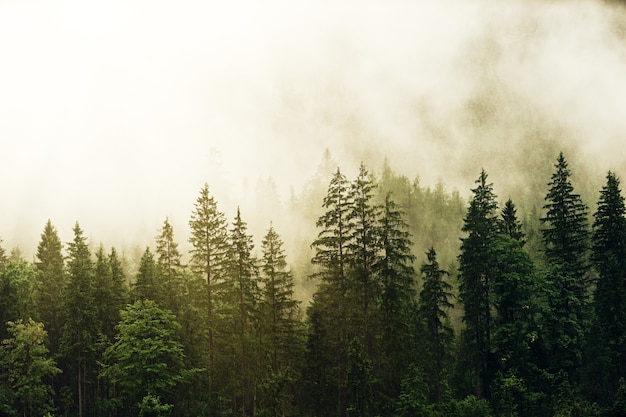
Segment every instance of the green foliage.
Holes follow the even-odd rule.
[[[48,356],[49,352],[44,343],[46,332],[42,323],[37,323],[30,319],[24,321],[20,320],[7,322],[9,338],[2,341],[0,349],[0,361],[2,380],[6,382],[8,391],[4,391],[6,404],[12,403],[13,407],[8,406],[5,411],[13,409],[18,411],[23,417],[40,416],[55,410],[52,404],[53,392],[52,387],[46,382],[47,378],[61,372],[53,360]]]
[[[15,260],[11,259],[6,261],[0,272],[0,323],[28,318],[32,313],[33,308],[32,291],[33,283],[35,282],[36,272],[30,263],[22,260]],[[0,338],[5,338],[9,335],[3,327],[0,332]]]
[[[582,201],[579,194],[574,193],[574,188],[570,180],[571,173],[564,155],[560,152],[555,166],[555,170],[548,185],[549,189],[545,197],[546,204],[544,205],[545,215],[541,220],[544,226],[542,230],[545,246],[545,252],[549,262],[553,265],[560,265],[566,275],[572,278],[575,288],[576,295],[582,302],[586,295],[587,283],[584,276],[588,270],[587,255],[589,233],[588,230],[587,207]]]
[[[397,399],[394,415],[396,417],[428,416],[433,415],[428,405],[429,387],[426,375],[417,367],[414,365],[408,369],[407,375],[402,380],[400,393]]]
[[[66,316],[61,337],[61,353],[68,362],[75,378],[72,382],[78,401],[79,416],[82,417],[91,396],[87,394],[87,387],[95,378],[95,356],[101,332],[98,320],[98,309],[95,296],[94,283],[94,271],[89,248],[80,225],[76,223],[73,230],[74,234],[74,240],[68,244],[69,257],[67,262],[68,276],[68,283],[65,294],[65,308]]]
[[[415,272],[413,265],[415,258],[411,253],[412,241],[402,212],[388,194],[385,199],[382,214],[378,226],[380,232],[381,252],[377,262],[374,266],[381,288],[378,318],[383,325],[381,331],[381,358],[379,384],[384,396],[388,398],[396,398],[400,391],[400,382],[407,371],[406,364],[414,361],[415,337],[411,334],[415,327]]]
[[[492,319],[491,293],[494,279],[497,273],[494,269],[494,241],[498,232],[498,220],[496,214],[497,205],[495,196],[493,192],[493,184],[487,182],[487,174],[483,169],[476,182],[477,187],[472,190],[473,196],[470,202],[462,231],[468,233],[467,237],[461,239],[461,252],[459,256],[459,277],[460,281],[459,298],[463,307],[463,319],[466,326],[463,336],[467,338],[466,346],[469,350],[466,354],[470,356],[473,363],[475,379],[475,391],[477,395],[487,397],[490,384],[494,374],[494,360],[491,353]]]
[[[348,353],[348,368],[347,375],[349,387],[349,399],[348,410],[350,414],[359,417],[367,417],[373,415],[373,396],[372,388],[375,382],[372,370],[373,365],[371,360],[366,353],[365,348],[361,340],[355,337],[350,342]]]
[[[174,233],[173,228],[167,217],[156,239],[156,254],[158,255],[157,262],[163,283],[165,298],[165,307],[172,311],[176,315],[178,316],[181,300],[178,299],[181,292],[183,274],[181,260],[182,256],[174,239]]]
[[[165,290],[159,272],[158,267],[153,254],[149,247],[146,248],[141,258],[133,289],[132,298],[135,300],[150,300],[154,301],[162,307],[165,307]]]
[[[34,264],[37,271],[37,275],[34,287],[34,299],[36,307],[36,317],[43,322],[48,332],[50,343],[50,349],[53,355],[58,352],[62,328],[65,317],[64,313],[63,296],[67,282],[64,266],[64,261],[62,253],[62,245],[56,229],[48,219],[41,236],[40,241],[37,247]]]
[[[592,237],[593,247],[592,258],[595,269],[598,273],[598,277],[594,294],[594,307],[595,313],[594,327],[598,341],[592,345],[592,354],[597,358],[605,358],[597,372],[602,380],[599,388],[612,394],[618,379],[626,373],[626,366],[626,284],[626,208],[620,187],[619,179],[613,173],[608,172],[606,185],[601,189],[596,213],[594,214],[593,233]]]
[[[164,417],[170,415],[173,405],[169,404],[162,404],[159,397],[149,394],[144,396],[138,407],[139,411],[138,417]]]
[[[206,283],[205,289],[206,299],[204,303],[206,310],[206,323],[208,358],[207,368],[208,388],[208,395],[211,402],[215,400],[213,382],[215,371],[215,350],[214,335],[216,331],[216,315],[215,307],[226,278],[224,268],[226,268],[228,247],[227,227],[224,214],[218,210],[216,201],[209,193],[208,183],[201,190],[193,209],[189,223],[191,234],[189,241],[192,246],[190,251],[192,271],[205,279]]]
[[[610,410],[609,417],[626,417],[626,384],[623,376],[618,380],[618,388],[614,398],[613,403]]]
[[[303,349],[301,337],[301,325],[299,321],[299,304],[293,297],[294,282],[291,272],[287,270],[287,265],[282,240],[274,228],[270,227],[262,242],[261,277],[263,288],[260,301],[259,312],[261,347],[261,369],[266,368],[262,381],[265,392],[268,412],[269,416],[278,416],[285,412],[294,408],[293,399],[294,383],[299,376],[296,370],[299,366]]]
[[[428,263],[422,264],[421,271],[424,277],[423,286],[419,298],[419,312],[423,327],[425,331],[419,335],[422,339],[422,355],[423,367],[430,388],[428,398],[430,403],[441,401],[447,386],[446,375],[450,360],[450,355],[453,338],[453,330],[450,326],[448,312],[453,306],[450,300],[453,296],[451,284],[443,280],[448,275],[447,271],[440,269],[434,248],[430,248],[427,254]]]
[[[153,300],[139,300],[121,311],[121,322],[116,327],[118,332],[115,343],[107,349],[104,355],[107,365],[100,374],[118,387],[119,395],[126,405],[137,406],[147,394],[162,398],[169,397],[176,384],[183,380],[185,375],[183,367],[183,348],[176,338],[179,326],[171,312],[161,309]]]

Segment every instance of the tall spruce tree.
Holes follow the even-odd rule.
[[[183,274],[181,260],[182,256],[178,249],[178,243],[175,242],[173,228],[167,217],[156,238],[156,247],[157,261],[160,273],[164,282],[164,288],[166,307],[176,315],[179,315],[180,301],[178,298],[181,292]]]
[[[459,256],[459,277],[460,281],[459,298],[463,308],[463,320],[466,326],[464,335],[468,350],[467,354],[473,364],[473,375],[475,393],[477,397],[489,397],[489,387],[493,378],[495,369],[494,359],[491,352],[492,310],[490,301],[492,282],[495,272],[493,266],[493,244],[498,231],[497,205],[492,183],[487,183],[487,174],[483,169],[476,182],[477,187],[472,189],[473,195],[464,222],[462,231],[468,233],[467,237],[461,239],[461,252]]]
[[[151,300],[156,302],[161,308],[165,308],[166,301],[165,290],[153,252],[147,247],[142,255],[133,288],[133,301],[142,300]]]
[[[575,379],[581,363],[585,324],[588,317],[588,300],[590,284],[587,274],[589,266],[588,261],[588,232],[587,208],[573,188],[570,179],[571,174],[563,153],[560,153],[550,182],[545,205],[546,215],[541,219],[543,224],[542,232],[547,260],[549,264],[547,291],[548,307],[551,313],[545,315],[546,319],[545,327],[549,335],[548,339],[550,355],[549,361],[554,371],[565,370],[571,379]]]
[[[453,296],[451,284],[443,279],[450,274],[445,270],[440,269],[435,249],[431,247],[426,254],[428,262],[423,264],[420,270],[424,279],[422,289],[419,296],[419,314],[425,330],[423,356],[422,361],[426,378],[429,386],[429,402],[433,403],[442,400],[447,386],[446,374],[448,369],[454,333],[449,321],[449,312],[453,305],[451,301]]]
[[[365,165],[361,163],[357,178],[350,184],[350,199],[352,203],[348,218],[352,226],[348,250],[356,295],[360,300],[361,309],[358,319],[366,355],[372,355],[374,350],[373,343],[372,315],[380,294],[380,286],[378,277],[374,272],[374,268],[380,253],[380,242],[378,224],[381,208],[373,203],[375,184]]]
[[[513,239],[520,243],[521,247],[525,245],[526,241],[525,235],[522,229],[522,225],[517,218],[517,208],[511,199],[508,199],[502,209],[500,223],[501,233],[509,236]]]
[[[210,195],[208,184],[205,184],[201,190],[193,209],[189,223],[191,230],[191,236],[189,240],[192,246],[191,252],[191,267],[194,272],[206,280],[206,306],[207,310],[206,325],[208,339],[208,359],[207,368],[209,401],[214,401],[213,383],[215,367],[214,336],[216,318],[214,314],[217,293],[224,282],[228,248],[228,240],[227,225],[224,214],[218,210],[216,199]]]
[[[289,414],[295,410],[296,406],[293,402],[297,372],[302,351],[300,340],[299,303],[294,298],[294,283],[292,274],[288,269],[281,238],[271,225],[262,242],[261,274],[262,292],[260,303],[260,317],[262,345],[262,357],[264,372],[263,386],[265,393],[265,407],[269,416],[276,417]]]
[[[407,370],[406,364],[412,362],[414,354],[414,339],[412,334],[415,298],[415,271],[413,265],[415,257],[411,252],[412,242],[408,227],[403,218],[403,213],[387,193],[381,216],[378,222],[378,227],[380,234],[381,254],[375,266],[376,275],[380,281],[381,288],[379,314],[382,325],[381,334],[382,342],[382,349],[380,357],[382,375],[379,382],[385,397],[393,400],[399,395],[403,376]],[[394,404],[389,403],[382,406],[384,412],[389,413]]]
[[[40,241],[37,247],[34,264],[37,271],[37,277],[34,290],[34,298],[37,312],[36,316],[44,325],[47,330],[50,343],[49,349],[52,355],[56,355],[59,350],[60,337],[65,315],[62,301],[67,280],[64,268],[64,261],[62,251],[62,244],[56,229],[48,219],[41,236]]]
[[[92,404],[93,394],[88,389],[95,377],[95,350],[100,332],[100,327],[94,288],[94,269],[90,251],[80,226],[77,222],[73,228],[74,236],[73,242],[68,243],[68,256],[67,266],[69,278],[65,296],[65,307],[66,317],[61,338],[61,350],[65,359],[69,362],[75,378],[74,382],[76,390],[79,417],[82,417]]]
[[[312,263],[319,266],[319,271],[315,276],[322,278],[308,313],[312,319],[308,355],[308,366],[312,368],[311,377],[312,404],[318,412],[340,416],[345,415],[347,406],[347,387],[348,343],[353,330],[349,325],[349,317],[352,307],[350,303],[351,288],[349,280],[349,263],[348,251],[354,227],[350,219],[350,212],[352,205],[348,181],[338,168],[329,184],[328,192],[323,202],[323,207],[326,211],[318,220],[316,224],[321,230],[312,245],[315,252]]]
[[[240,413],[244,417],[253,413],[256,408],[256,398],[254,393],[257,383],[256,379],[258,374],[256,367],[258,363],[257,331],[257,312],[259,295],[258,280],[258,268],[256,264],[256,259],[252,256],[253,246],[253,237],[247,234],[247,224],[242,220],[239,207],[229,235],[230,246],[228,268],[228,278],[232,295],[231,302],[233,307],[231,311],[234,336],[233,340],[235,368],[232,369],[235,392],[232,405],[234,414]]]
[[[596,340],[594,344],[597,348],[604,350],[595,355],[597,362],[606,366],[600,373],[609,377],[603,388],[612,394],[616,391],[618,379],[626,373],[626,314],[626,209],[623,196],[621,191],[619,178],[613,173],[609,171],[606,177],[607,181],[600,192],[600,196],[594,217],[592,241],[593,245],[592,259],[598,278],[594,294],[595,321],[594,326],[598,331],[600,340]]]
[[[572,282],[576,288],[577,295],[581,301],[586,298],[588,283],[585,276],[589,268],[588,260],[589,233],[588,229],[587,208],[581,199],[580,195],[575,193],[570,179],[571,173],[564,155],[560,152],[555,165],[555,170],[548,185],[549,189],[545,199],[546,203],[543,207],[547,214],[541,220],[543,224],[542,233],[545,246],[545,252],[549,262],[553,265],[559,265],[567,275],[572,277]]]

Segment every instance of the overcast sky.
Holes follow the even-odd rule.
[[[626,22],[623,11],[597,1],[324,1],[221,1],[158,0],[56,1],[0,0],[0,234],[7,249],[19,244],[28,255],[34,250],[46,220],[50,218],[65,242],[71,239],[71,227],[77,220],[93,241],[124,245],[151,240],[167,215],[184,228],[200,188],[206,181],[229,219],[260,179],[273,178],[283,199],[299,189],[315,172],[326,147],[347,173],[354,172],[362,159],[378,170],[385,155],[398,171],[432,185],[440,178],[452,187],[469,189],[482,166],[503,189],[511,189],[545,167],[550,171],[558,149],[566,148],[574,160],[581,161],[600,182],[609,168],[626,175]]]

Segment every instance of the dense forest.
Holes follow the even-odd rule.
[[[295,259],[289,260],[281,232],[269,220],[258,249],[241,210],[227,217],[205,183],[189,207],[189,253],[182,253],[170,220],[165,218],[152,246],[145,248],[135,265],[116,249],[93,245],[76,222],[72,240],[64,244],[51,220],[45,224],[32,262],[24,259],[19,250],[0,251],[0,415],[13,416],[400,416],[626,416],[626,208],[618,177],[609,171],[594,203],[584,202],[564,154],[555,156],[551,177],[545,179],[545,200],[522,215],[512,198],[500,202],[485,170],[479,172],[466,200],[440,183],[432,189],[397,173],[386,163],[377,175],[362,164],[354,178],[349,178],[327,158],[323,167],[329,174],[321,196],[318,182],[288,204],[305,219],[315,217],[299,230],[312,233],[301,248],[289,248]]]

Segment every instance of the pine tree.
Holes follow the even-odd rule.
[[[62,245],[56,229],[48,219],[41,236],[41,240],[38,245],[34,264],[37,270],[37,277],[34,290],[34,298],[37,311],[36,317],[43,322],[48,334],[50,345],[49,349],[52,355],[56,355],[59,349],[60,337],[65,315],[62,301],[67,281],[64,269],[64,261],[62,253]]]
[[[474,365],[475,393],[477,397],[488,397],[490,384],[494,374],[494,362],[491,351],[492,311],[490,300],[492,282],[495,272],[493,268],[493,243],[498,231],[498,220],[496,214],[497,206],[492,184],[487,182],[487,174],[483,169],[477,181],[477,187],[472,190],[473,194],[464,222],[462,231],[468,233],[467,237],[461,239],[461,253],[459,257],[459,274],[460,282],[459,297],[463,307],[463,319],[466,325],[464,333],[469,350],[467,353]]]
[[[380,383],[385,396],[391,399],[395,398],[399,395],[403,376],[407,370],[406,364],[413,360],[414,352],[414,346],[412,334],[415,297],[415,272],[413,265],[415,258],[411,253],[412,241],[402,213],[388,193],[385,198],[382,215],[377,223],[380,234],[381,254],[375,266],[375,270],[381,285],[380,306],[380,320],[383,324],[381,332],[382,343],[381,366],[382,375]],[[393,404],[383,405],[389,411]]]
[[[609,388],[614,389],[618,380],[626,371],[626,307],[626,209],[620,186],[620,180],[610,171],[607,175],[607,182],[600,192],[597,210],[594,217],[592,241],[593,245],[592,262],[598,274],[598,278],[594,294],[595,320],[595,326],[598,330],[600,339],[593,345],[606,349],[607,360],[605,372],[610,375]]]
[[[547,214],[541,220],[544,226],[542,231],[546,255],[550,264],[560,266],[566,274],[572,278],[572,283],[577,296],[581,302],[587,298],[588,283],[585,276],[589,267],[587,260],[588,240],[589,234],[588,229],[587,208],[578,194],[575,194],[570,179],[571,174],[563,153],[559,153],[554,172],[548,185],[550,187],[545,199],[546,203],[543,207]]]
[[[358,324],[362,327],[361,335],[366,353],[370,356],[374,351],[373,342],[371,316],[380,294],[380,286],[377,277],[374,273],[374,266],[377,262],[380,249],[378,224],[380,208],[372,202],[374,195],[375,185],[373,179],[362,162],[358,176],[350,185],[350,199],[352,203],[348,218],[352,226],[350,241],[347,247],[354,281],[353,285],[361,304],[361,310]]]
[[[69,256],[67,264],[69,279],[65,296],[65,305],[66,317],[61,338],[61,351],[75,373],[78,403],[79,417],[82,417],[90,405],[90,396],[86,389],[92,380],[95,362],[94,354],[99,336],[99,328],[97,307],[94,289],[94,271],[89,248],[80,226],[77,222],[73,228],[74,240],[68,244],[68,250]]]
[[[589,289],[587,253],[588,246],[587,209],[579,195],[574,193],[570,178],[570,171],[564,156],[560,153],[550,182],[545,205],[546,215],[541,219],[544,226],[542,230],[546,256],[550,267],[548,280],[547,297],[550,314],[546,314],[544,326],[550,334],[549,340],[550,362],[553,371],[565,370],[573,380],[581,364],[582,350],[584,343],[585,322],[588,318],[588,301]]]
[[[334,413],[339,416],[345,415],[347,404],[347,375],[348,345],[351,329],[349,329],[350,295],[348,246],[352,243],[353,225],[349,218],[352,205],[349,192],[349,183],[338,168],[329,185],[327,194],[323,202],[323,208],[327,210],[318,220],[316,224],[321,230],[312,245],[315,252],[312,263],[319,266],[320,270],[315,276],[321,277],[321,281],[310,308],[309,315],[318,319],[312,321],[309,345],[315,345],[316,353],[309,348],[308,365],[316,370],[312,375],[312,400],[314,407],[324,413]],[[329,396],[331,392],[335,400],[334,404]],[[315,380],[315,375],[324,380]]]
[[[235,350],[234,355],[236,365],[233,377],[238,395],[233,396],[233,413],[241,412],[242,417],[252,413],[256,408],[254,392],[256,384],[256,373],[255,366],[258,362],[255,330],[257,329],[256,314],[259,295],[258,281],[258,270],[255,259],[252,255],[253,245],[253,237],[247,234],[247,224],[242,220],[239,207],[230,234],[230,244],[228,274],[228,278],[233,296],[231,302],[234,308],[231,310],[233,327],[235,336],[233,345]]]
[[[23,260],[19,260],[9,259],[0,272],[0,323],[5,323],[9,321],[15,321],[19,319],[26,319],[32,316],[33,311],[32,288],[37,273],[30,263]],[[9,336],[5,327],[0,325],[0,340]]]
[[[446,385],[446,373],[453,336],[453,330],[449,322],[448,312],[453,306],[451,300],[453,296],[451,284],[445,281],[444,277],[448,275],[447,271],[440,269],[435,250],[431,247],[426,254],[429,262],[423,264],[420,269],[424,278],[423,285],[419,298],[419,313],[425,329],[424,340],[424,357],[422,361],[427,380],[430,387],[429,398],[430,403],[440,402],[445,392]]]
[[[294,381],[297,377],[296,370],[299,364],[299,357],[301,352],[300,341],[300,328],[298,316],[298,302],[293,298],[294,292],[293,276],[287,268],[287,263],[283,248],[283,241],[271,225],[262,242],[261,279],[263,286],[260,304],[260,316],[263,345],[263,351],[262,360],[267,362],[263,385],[265,389],[268,414],[275,417],[287,414],[294,409],[293,399]]]
[[[225,271],[228,247],[227,227],[224,214],[218,210],[216,200],[210,195],[208,186],[206,183],[201,190],[194,206],[189,223],[191,230],[191,236],[189,240],[192,245],[191,254],[191,266],[193,271],[206,279],[206,305],[207,311],[206,324],[208,339],[208,362],[207,367],[209,400],[213,401],[213,376],[215,368],[214,336],[215,328],[215,319],[214,314],[216,293],[223,284],[225,277]]]
[[[154,300],[160,307],[165,308],[165,289],[159,273],[158,267],[153,254],[149,247],[146,248],[141,258],[133,289],[133,300]]]
[[[500,222],[501,233],[505,234],[509,236],[513,239],[520,243],[521,246],[524,246],[526,242],[525,235],[522,229],[522,226],[517,217],[517,210],[514,204],[510,198],[505,204],[502,210],[501,215],[501,224]]]
[[[164,306],[177,315],[180,307],[178,298],[181,291],[182,281],[182,272],[181,255],[178,249],[178,245],[174,240],[174,235],[173,228],[167,217],[156,239],[156,253],[158,256],[157,260],[160,272],[163,276],[166,305]]]

